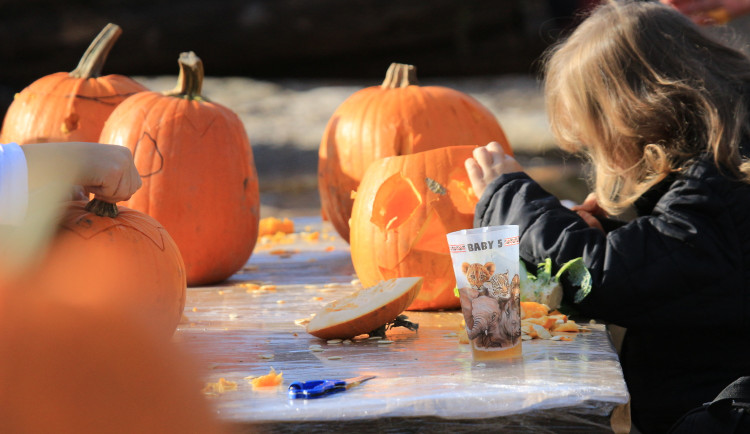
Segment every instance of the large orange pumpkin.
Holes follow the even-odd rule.
[[[26,282],[36,291],[74,305],[84,306],[102,311],[124,309],[153,326],[155,334],[167,338],[172,336],[182,316],[186,294],[186,282],[184,265],[177,246],[165,229],[154,219],[140,212],[95,200],[87,203],[83,201],[72,202],[64,213],[59,229],[39,263],[31,267],[35,274]]]
[[[186,265],[188,285],[192,286],[219,282],[231,276],[247,262],[257,241],[259,220],[259,192],[257,175],[250,143],[242,122],[236,114],[224,106],[209,101],[200,94],[203,80],[202,61],[192,53],[182,53],[179,59],[180,71],[177,87],[170,93],[144,92],[132,96],[117,108],[106,123],[99,141],[129,147],[144,184],[125,205],[148,214],[164,225],[179,247]]]
[[[40,78],[18,93],[7,110],[0,135],[0,143],[15,142],[21,144],[44,142],[96,142],[107,118],[117,105],[130,95],[147,90],[144,86],[125,76],[116,74],[101,76],[102,69],[110,50],[121,33],[121,29],[115,24],[108,24],[91,44],[78,65],[72,72],[58,72]]]
[[[494,140],[502,144],[506,152],[512,155],[512,151],[502,129],[494,115],[478,101],[465,93],[443,86],[418,86],[416,79],[416,70],[413,66],[395,63],[390,66],[382,85],[369,87],[355,92],[338,107],[328,122],[319,149],[318,185],[323,215],[328,218],[342,238],[349,241],[350,233],[349,222],[353,203],[352,192],[356,191],[365,171],[372,162],[383,157],[408,154],[447,146],[470,145],[484,145]]]
[[[421,291],[408,309],[413,310],[428,310],[460,307],[453,291],[456,283],[446,237],[449,232],[473,227],[474,208],[477,201],[464,166],[464,161],[471,156],[474,146],[457,146],[441,148],[407,155],[389,157],[373,162],[367,170],[356,193],[351,217],[351,257],[357,275],[364,286],[371,286],[380,281],[399,277],[422,276],[424,280]]]
[[[129,313],[111,309],[104,311],[69,304],[61,300],[44,296],[42,287],[25,285],[5,287],[0,283],[0,432],[5,434],[42,433],[68,434],[129,433],[157,434],[200,433],[212,434],[225,432],[209,403],[200,393],[201,382],[200,373],[185,351],[154,336],[146,326],[133,320]],[[104,286],[113,283],[108,280],[97,283]]]

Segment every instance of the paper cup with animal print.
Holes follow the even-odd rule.
[[[519,230],[517,225],[505,225],[462,230],[447,234],[448,242],[456,279],[458,293],[474,360],[484,360],[521,356],[520,286],[519,267]]]

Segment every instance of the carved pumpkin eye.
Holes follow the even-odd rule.
[[[379,188],[374,199],[372,211],[371,222],[383,230],[395,229],[408,220],[420,206],[423,202],[422,195],[418,192],[410,179],[403,177],[399,172],[388,178]]]

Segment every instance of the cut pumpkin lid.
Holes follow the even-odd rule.
[[[373,286],[361,289],[328,304],[311,319],[307,326],[307,332],[317,337],[325,339],[342,338],[349,338],[362,334],[368,333],[393,320],[410,305],[420,291],[423,281],[423,277],[401,277],[379,282]]]

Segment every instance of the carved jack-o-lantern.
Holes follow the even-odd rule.
[[[357,191],[352,211],[350,240],[352,261],[359,279],[365,287],[375,285],[378,281],[399,277],[423,276],[424,280],[422,289],[408,310],[426,310],[459,307],[459,300],[454,296],[455,278],[446,237],[446,233],[472,227],[477,198],[472,189],[463,162],[471,156],[474,146],[453,146],[406,155],[389,157],[373,162],[365,173]]]

